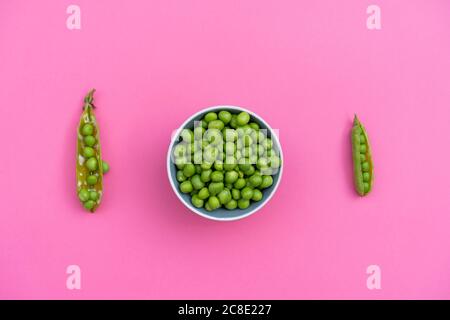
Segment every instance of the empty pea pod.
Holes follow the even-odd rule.
[[[86,210],[93,212],[98,208],[103,194],[103,175],[109,170],[109,166],[106,162],[102,161],[98,125],[94,113],[93,96],[95,88],[88,93],[84,99],[84,103],[83,110],[77,131],[77,156],[76,167],[77,189],[78,197]]]
[[[355,114],[351,135],[352,147],[353,167],[354,183],[357,193],[361,196],[365,196],[371,191],[373,183],[373,165],[370,146],[367,133],[364,127]]]

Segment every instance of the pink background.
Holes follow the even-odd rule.
[[[0,1],[0,151],[0,298],[276,298],[296,299],[305,298],[450,298],[450,1],[443,1],[184,1],[86,1],[15,1]],[[177,199],[167,180],[165,161],[171,131],[198,109],[217,104],[232,104],[250,108],[279,130],[285,157],[285,173],[279,189],[267,207],[245,220],[227,223],[206,220],[188,211]],[[75,195],[75,156],[76,130],[84,94],[92,87],[97,88],[96,101],[104,156],[113,169],[105,178],[106,197],[96,215],[86,214]],[[349,134],[353,113],[359,114],[371,137],[376,176],[373,192],[363,200],[355,195],[352,185]],[[366,7],[373,2],[382,8],[382,31],[371,31],[366,28]],[[74,264],[82,267],[82,290],[66,289],[66,266]],[[73,2],[81,7],[82,30],[66,29],[66,7]],[[373,263],[382,269],[382,290],[367,290],[366,268]]]

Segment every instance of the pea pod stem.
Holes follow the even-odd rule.
[[[85,97],[84,100],[85,104],[83,108],[84,110],[87,107],[92,106],[94,108],[96,107],[93,104],[93,100],[94,100],[93,96],[96,90],[94,87],[93,89],[91,89]]]

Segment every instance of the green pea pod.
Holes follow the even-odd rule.
[[[371,150],[367,133],[364,127],[355,114],[351,135],[353,160],[353,168],[355,189],[360,196],[365,196],[371,191],[373,183],[373,164],[371,154]]]
[[[99,207],[103,193],[103,163],[101,155],[101,148],[99,138],[99,131],[97,122],[94,114],[93,95],[96,89],[92,89],[85,97],[83,110],[77,131],[77,156],[76,167],[77,189],[77,194],[85,209],[93,213]]]

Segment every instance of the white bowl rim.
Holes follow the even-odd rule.
[[[282,176],[284,164],[284,159],[281,144],[278,137],[266,121],[260,116],[254,112],[242,107],[233,105],[217,105],[209,107],[200,110],[191,116],[186,120],[183,123],[172,136],[167,155],[167,172],[170,183],[175,194],[183,204],[186,207],[196,214],[208,219],[218,221],[234,221],[242,219],[251,215],[265,206],[275,193],[279,186]],[[269,196],[257,207],[251,210],[245,214],[234,217],[216,217],[205,214],[193,206],[189,206],[181,196],[177,187],[174,182],[170,173],[171,159],[171,153],[174,144],[182,129],[187,125],[195,118],[200,115],[221,108],[232,109],[238,111],[245,111],[255,118],[256,118],[265,125],[270,132],[272,140],[275,137],[279,151],[282,166],[281,164],[278,174],[278,180]]]

